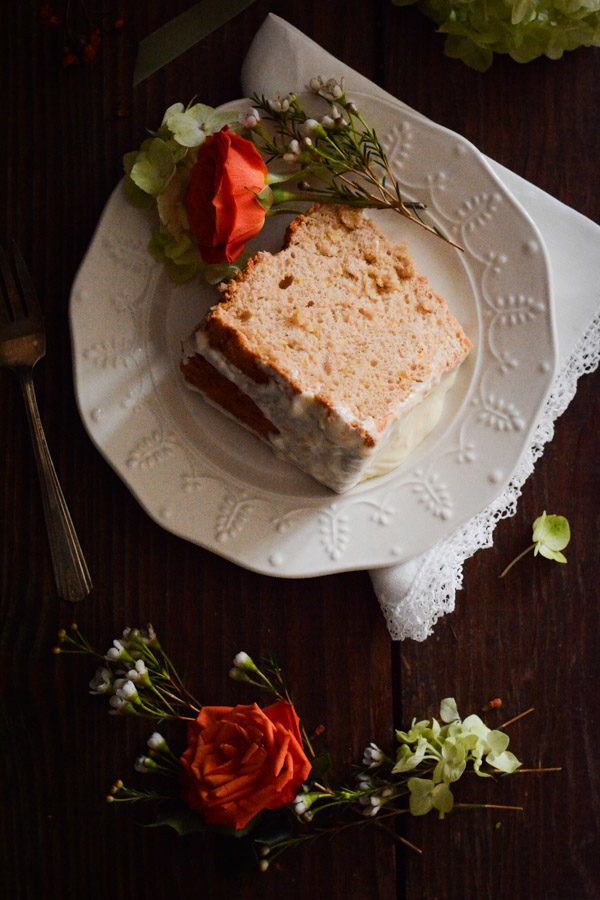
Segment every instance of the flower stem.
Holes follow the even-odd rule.
[[[520,806],[514,806],[494,804],[468,803],[456,803],[453,808],[474,809],[496,809],[518,811],[524,811],[524,807]]]
[[[512,561],[502,572],[499,577],[501,578],[505,576],[508,572],[515,564],[535,547],[535,543],[532,543],[515,558]]]
[[[374,824],[381,830],[384,831],[394,839],[405,845],[414,851],[423,856],[423,850],[412,843],[402,836],[398,834],[391,828],[379,821],[375,820]]]
[[[523,712],[499,726],[497,727],[500,729],[506,728],[509,725],[529,714],[533,712],[536,709],[532,707]]]

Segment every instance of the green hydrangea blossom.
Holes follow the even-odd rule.
[[[485,71],[492,65],[494,53],[508,54],[516,62],[525,63],[543,55],[553,59],[559,59],[564,52],[583,46],[600,46],[600,0],[476,0],[393,0],[395,5],[402,6],[418,3],[423,12],[437,24],[439,32],[447,35],[444,49],[447,56],[460,59],[476,70]]]
[[[514,754],[508,751],[509,737],[505,732],[488,728],[478,715],[470,715],[464,720],[460,719],[454,698],[446,698],[441,703],[440,718],[447,723],[442,726],[435,719],[418,722],[414,719],[408,732],[396,731],[396,737],[399,744],[392,775],[416,770],[423,763],[430,761],[435,762],[431,779],[413,777],[408,779],[407,786],[410,792],[410,811],[415,815],[422,815],[435,808],[439,811],[441,818],[452,809],[454,799],[449,785],[459,780],[469,766],[479,777],[488,777],[499,772],[509,774],[517,770],[521,764]]]
[[[451,791],[446,783],[437,783],[433,780],[411,777],[407,784],[410,791],[409,808],[412,815],[419,816],[424,815],[433,809],[438,809],[440,820],[453,809],[454,799]]]
[[[568,544],[570,540],[570,527],[567,519],[563,516],[553,515],[548,516],[544,510],[543,515],[534,521],[533,528],[533,540],[535,544],[534,555],[540,554],[545,557],[563,563],[567,562],[566,558],[561,552]]]
[[[545,510],[542,515],[535,520],[533,524],[532,544],[522,551],[503,571],[499,577],[504,577],[515,564],[530,551],[534,549],[534,555],[540,554],[546,558],[565,564],[567,560],[561,551],[568,545],[571,535],[569,523],[565,516],[555,515],[547,515]]]

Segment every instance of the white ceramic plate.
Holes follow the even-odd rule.
[[[291,578],[394,564],[418,556],[495,499],[514,472],[550,386],[556,361],[549,269],[542,238],[531,220],[495,176],[479,152],[461,137],[383,100],[355,95],[368,121],[375,127],[409,199],[426,201],[430,219],[464,248],[463,254],[391,212],[374,216],[393,239],[407,240],[420,268],[455,313],[474,345],[460,372],[438,427],[400,468],[338,496],[272,454],[269,448],[186,388],[179,372],[180,344],[218,297],[216,290],[197,283],[174,286],[146,251],[154,220],[127,202],[121,184],[111,196],[74,284],[70,304],[77,399],[81,415],[93,441],[152,518],[168,530],[255,571]],[[278,250],[287,220],[275,216],[248,248]]]

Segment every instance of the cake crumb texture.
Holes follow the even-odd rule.
[[[426,277],[419,273],[405,245],[392,242],[360,209],[319,204],[290,223],[283,250],[276,254],[260,251],[225,289],[222,301],[211,310],[203,326],[210,346],[221,351],[230,361],[256,383],[267,382],[270,369],[280,374],[296,393],[312,396],[320,403],[341,413],[350,426],[360,429],[370,445],[400,411],[461,363],[472,345],[442,298],[434,293]]]

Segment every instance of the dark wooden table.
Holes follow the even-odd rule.
[[[522,66],[502,58],[484,75],[442,55],[443,39],[415,8],[398,9],[388,0],[259,2],[137,88],[131,86],[137,41],[190,5],[184,0],[87,2],[91,21],[104,29],[95,63],[63,68],[59,28],[39,23],[34,3],[14,3],[2,25],[3,160],[0,238],[16,238],[28,259],[48,318],[48,352],[35,378],[50,447],[96,584],[92,596],[74,609],[55,593],[35,468],[18,385],[9,373],[0,372],[1,694],[1,880],[6,900],[209,897],[446,898],[594,898],[599,896],[600,851],[598,578],[600,374],[586,375],[524,491],[515,515],[498,526],[493,547],[468,560],[455,612],[442,620],[426,643],[390,642],[367,572],[285,581],[250,573],[161,529],[153,523],[92,444],[79,419],[74,397],[68,318],[69,290],[103,207],[121,174],[121,154],[136,147],[170,103],[197,95],[212,106],[240,95],[240,64],[266,13],[276,11],[336,55],[418,110],[472,140],[481,150],[596,221],[600,218],[600,50],[580,49],[555,62],[544,59]],[[458,812],[442,823],[432,816],[403,821],[398,832],[424,850],[418,855],[372,827],[287,855],[265,875],[250,871],[240,882],[226,869],[212,840],[139,827],[148,819],[142,807],[110,807],[103,798],[116,776],[130,777],[132,760],[144,747],[147,725],[106,715],[104,702],[87,694],[92,661],[52,656],[57,629],[75,619],[94,643],[106,648],[125,626],[152,622],[205,703],[249,702],[255,697],[226,677],[232,657],[241,648],[258,657],[272,650],[284,664],[300,705],[314,723],[327,723],[323,743],[334,755],[336,779],[347,780],[369,739],[391,750],[394,727],[436,712],[440,698],[453,694],[466,714],[499,694],[505,707],[489,718],[494,724],[535,706],[510,732],[515,751],[529,766],[563,766],[562,773],[513,776],[497,786],[468,783],[461,794],[526,807],[523,813]],[[528,557],[502,582],[498,571],[529,542],[531,522],[543,509],[568,515],[574,532],[566,566]]]

